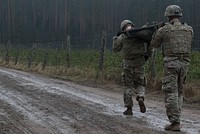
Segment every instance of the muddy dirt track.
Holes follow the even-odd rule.
[[[168,122],[165,113],[164,103],[151,100],[146,100],[147,112],[144,114],[140,113],[135,101],[134,104],[134,116],[126,116],[122,115],[124,108],[123,103],[122,94],[118,92],[108,91],[108,90],[89,87],[73,83],[33,74],[0,67],[0,134],[163,134],[174,134],[171,132],[165,132],[163,128]],[[182,131],[179,133],[194,134],[200,134],[200,115],[198,110],[192,110],[184,109],[182,119]]]

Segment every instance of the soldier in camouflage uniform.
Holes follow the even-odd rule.
[[[171,124],[166,126],[164,130],[176,131],[180,131],[180,122],[181,108],[183,100],[183,85],[185,82],[186,77],[189,67],[189,62],[190,62],[189,58],[191,50],[191,44],[193,36],[193,30],[191,26],[189,26],[185,23],[181,23],[179,19],[182,15],[182,10],[179,6],[175,5],[171,5],[166,8],[165,15],[168,19],[169,21],[166,25],[162,27],[154,34],[151,42],[151,46],[157,48],[161,46],[162,43],[162,47],[164,59],[164,76],[162,80],[162,89],[165,94],[165,101],[166,113]]]
[[[137,95],[136,100],[137,100],[140,107],[140,111],[145,114],[146,108],[144,103],[145,85],[144,66],[146,60],[145,59],[144,55],[145,51],[144,42],[135,38],[127,38],[127,36],[126,35],[122,33],[121,35],[113,37],[113,52],[117,52],[121,51],[123,55],[124,60],[123,63],[123,69],[122,78],[124,90],[124,103],[126,108],[128,108],[122,113],[125,115],[131,115],[133,114],[132,110],[133,104],[132,96],[135,88]],[[125,20],[121,22],[120,31],[124,31],[129,30],[134,28],[134,24],[129,20]]]

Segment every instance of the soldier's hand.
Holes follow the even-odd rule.
[[[158,23],[158,29],[164,26],[165,26],[165,22],[162,21]]]
[[[149,57],[148,54],[145,54],[144,57],[146,61],[150,58]]]
[[[120,36],[122,33],[120,30],[117,34],[117,36]]]
[[[118,39],[118,36],[114,36],[113,38],[113,42],[114,41]]]

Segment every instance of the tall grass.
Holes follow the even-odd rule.
[[[189,68],[188,79],[191,83],[192,82],[199,80],[200,80],[200,52],[193,52],[191,56],[190,69]]]
[[[65,67],[67,63],[66,56],[67,58],[66,52],[65,50],[55,49],[42,49],[38,48],[40,49],[33,49],[35,50],[29,49],[20,49],[19,52],[19,60],[18,64],[22,64],[26,65],[28,57],[30,56],[30,53],[32,53],[33,61],[36,64],[40,64],[44,61],[46,53],[48,52],[47,65],[48,66],[63,66]],[[74,50],[70,52],[70,65],[72,68],[74,67],[82,69],[90,69],[98,71],[99,65],[99,58],[100,54],[99,51],[93,50]],[[122,71],[121,69],[122,61],[122,57],[120,53],[114,53],[110,51],[106,51],[104,57],[104,72],[107,73],[114,73],[118,74]],[[200,78],[200,52],[192,52],[190,59],[191,59],[189,72],[188,73],[187,79],[189,82],[193,82],[199,80]],[[159,52],[156,56],[156,75],[158,76],[162,76],[163,70],[163,58],[162,56]],[[9,52],[9,56],[11,61],[13,61],[16,57],[18,49],[10,49]],[[0,51],[1,55],[1,59],[3,58],[4,54],[5,54],[4,49],[1,48]],[[148,69],[149,63],[147,62],[145,66],[147,75],[149,70]]]
[[[37,49],[19,49],[19,61],[17,65],[12,64],[14,61],[17,54],[17,49],[9,49],[10,64],[9,66],[19,69],[26,70],[31,70],[52,75],[59,75],[60,77],[75,80],[86,80],[90,81],[96,79],[99,68],[99,59],[100,55],[99,51],[93,50],[74,50],[70,52],[70,67],[66,67],[67,61],[67,55],[65,50],[55,49]],[[101,74],[101,80],[108,83],[110,82],[119,83],[122,69],[122,57],[120,53],[114,53],[108,50],[104,54],[104,70]],[[198,96],[200,99],[200,92],[196,85],[200,82],[200,52],[192,52],[191,57],[190,68],[187,77],[187,83],[188,81],[187,87],[188,97],[194,96]],[[163,57],[159,52],[156,56],[156,75],[158,80],[160,80],[163,74]],[[31,68],[27,69],[27,60],[31,53],[33,59],[33,63]],[[41,70],[41,66],[45,58],[47,55],[47,65],[45,70]],[[149,62],[146,62],[145,67],[146,75],[149,75]],[[1,55],[1,59],[3,59],[4,53],[4,49],[1,48],[0,51]]]

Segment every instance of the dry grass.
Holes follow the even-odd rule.
[[[42,65],[39,63],[33,63],[31,67],[32,68],[28,68],[26,63],[14,65],[14,62],[5,63],[1,61],[0,60],[0,64],[6,67],[25,71],[34,72],[50,76],[52,76],[63,79],[82,83],[102,87],[108,87],[112,89],[116,89],[116,85],[119,89],[120,83],[120,72],[116,73],[117,72],[99,72],[98,74],[97,70],[91,67],[85,67],[75,66],[68,68],[64,66],[47,66],[43,71],[42,69]],[[200,80],[195,80],[197,81],[190,81],[190,83],[185,86],[185,100],[190,103],[195,103],[200,102]],[[154,81],[147,75],[147,92],[162,92],[161,87],[162,86],[161,79],[162,76],[157,77]]]
[[[198,81],[191,83],[185,86],[185,95],[187,102],[194,103],[200,103],[200,87],[199,89],[200,85],[200,81],[198,79]]]
[[[42,65],[40,64],[32,64],[31,68],[28,68],[27,64],[20,64],[14,65],[14,62],[10,61],[8,64],[4,64],[4,63],[0,61],[0,63],[2,66],[15,69],[20,70],[31,72],[34,72],[46,75],[52,76],[63,79],[70,80],[78,82],[86,82],[102,84],[111,84],[109,83],[115,84],[119,82],[119,78],[120,78],[119,74],[113,73],[109,73],[99,72],[99,73],[93,68],[88,67],[82,68],[76,66],[69,68],[68,68],[64,66],[47,66],[43,71],[42,69]]]

